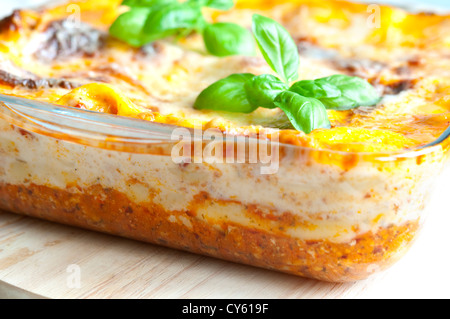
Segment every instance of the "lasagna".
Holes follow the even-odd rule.
[[[198,94],[211,84],[234,73],[274,74],[261,56],[215,57],[207,54],[199,34],[192,34],[178,41],[160,40],[136,49],[108,35],[108,28],[118,16],[127,10],[118,0],[76,1],[49,8],[17,11],[0,21],[0,94],[59,105],[71,112],[86,110],[185,128],[217,129],[227,135],[244,137],[277,134],[281,149],[277,174],[262,175],[249,164],[218,164],[174,163],[164,146],[152,151],[125,151],[83,143],[78,139],[40,131],[10,119],[5,101],[0,116],[0,208],[19,213],[252,265],[328,281],[350,281],[365,278],[375,271],[389,266],[406,251],[419,229],[430,190],[446,159],[448,144],[444,142],[433,148],[420,149],[436,140],[450,125],[450,16],[429,13],[412,13],[389,6],[372,6],[344,1],[292,0],[288,1],[242,0],[230,11],[204,10],[210,22],[234,22],[249,28],[254,12],[272,18],[284,25],[296,42],[300,56],[300,78],[307,80],[338,74],[357,76],[367,80],[379,91],[383,99],[377,105],[344,111],[327,110],[332,128],[315,130],[308,134],[295,130],[282,110],[260,108],[250,114],[197,110],[192,107]]]

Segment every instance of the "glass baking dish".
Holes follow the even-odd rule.
[[[363,279],[391,265],[403,255],[417,236],[425,218],[424,211],[437,178],[444,167],[448,156],[448,140],[444,136],[435,143],[422,149],[399,153],[348,153],[307,148],[260,140],[228,137],[223,141],[223,149],[237,152],[213,153],[217,163],[210,158],[198,159],[199,151],[193,151],[191,157],[178,161],[173,157],[175,147],[183,146],[193,150],[199,141],[203,152],[213,140],[193,138],[190,142],[173,139],[174,126],[54,105],[1,95],[0,101],[0,209],[39,218],[245,264],[332,282],[345,282]],[[249,150],[252,145],[276,155],[277,165],[243,156],[238,150]],[[271,171],[263,170],[271,165],[276,168]]]

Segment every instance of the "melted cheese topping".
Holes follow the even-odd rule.
[[[0,93],[97,111],[188,127],[201,125],[205,128],[218,128],[227,133],[244,135],[281,129],[280,142],[317,148],[356,152],[399,151],[427,144],[437,138],[450,124],[450,17],[430,14],[412,14],[399,9],[386,6],[375,7],[341,1],[305,0],[278,1],[262,0],[241,0],[233,10],[223,12],[207,9],[205,13],[211,21],[235,22],[250,28],[252,14],[256,12],[274,18],[285,26],[298,44],[301,56],[300,79],[313,79],[339,73],[359,76],[368,80],[380,90],[385,99],[375,107],[363,107],[348,111],[328,111],[332,126],[330,130],[319,129],[308,135],[295,131],[281,110],[259,109],[250,114],[193,110],[192,106],[199,93],[212,83],[231,74],[247,72],[256,74],[273,73],[261,56],[251,57],[236,56],[223,58],[207,55],[200,35],[192,35],[176,43],[166,40],[156,42],[139,49],[133,48],[109,36],[107,30],[116,17],[127,9],[117,0],[96,1],[79,1],[40,11],[19,11],[0,22]]]

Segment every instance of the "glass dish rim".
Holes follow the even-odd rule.
[[[151,122],[146,120],[80,109],[72,107],[65,106],[9,95],[0,94],[0,104],[20,114],[22,113],[16,109],[20,108],[30,112],[34,118],[38,119],[57,127],[62,125],[48,117],[51,116],[62,118],[88,124],[91,129],[95,128],[92,133],[96,133],[113,138],[120,138],[120,142],[125,143],[132,140],[139,140],[140,143],[155,144],[166,144],[178,142],[172,138],[173,131],[177,129],[193,130],[182,126],[155,122]],[[397,160],[410,158],[414,158],[442,150],[442,144],[450,138],[450,126],[440,137],[431,143],[414,149],[408,149],[397,151],[373,152],[350,152],[302,146],[277,142],[271,142],[276,144],[280,147],[307,152],[316,152],[341,156],[354,156],[375,158],[382,161]],[[108,129],[113,129],[121,128],[129,135],[112,135]],[[68,128],[76,132],[81,132],[84,128],[72,126]],[[236,138],[246,138],[243,136],[229,134],[229,137],[236,141]],[[54,127],[53,129],[57,134],[58,132]]]
[[[43,109],[57,111],[54,113],[90,121],[91,124],[95,123],[104,126],[113,122],[119,122],[123,124],[130,124],[122,128],[133,129],[132,123],[141,127],[145,126],[154,128],[154,131],[149,130],[148,132],[156,136],[176,129],[189,129],[185,127],[162,123],[147,121],[130,117],[126,117],[85,110],[19,97],[11,95],[0,94],[0,107],[2,103],[9,105],[19,105],[29,108]],[[296,150],[311,151],[338,155],[343,156],[354,156],[375,158],[384,161],[414,158],[436,152],[442,149],[442,144],[450,139],[450,125],[437,139],[423,146],[418,147],[414,149],[407,149],[396,151],[372,152],[349,152],[334,150],[309,147],[283,143],[277,143],[282,147]],[[424,12],[425,7],[419,10],[412,4],[401,5],[397,2],[388,0],[381,0],[373,2],[365,0],[346,0],[350,2],[364,4],[362,3],[392,6],[415,14]],[[62,5],[69,2],[66,0],[48,0],[36,6],[31,6],[31,9],[38,10],[42,10],[55,5]],[[427,6],[427,11],[437,15],[446,15],[450,14],[450,8],[446,8],[431,5]],[[176,142],[169,139],[161,142]],[[122,136],[124,143],[127,139],[127,136]],[[0,16],[0,20],[6,16]],[[151,143],[156,144],[155,139]],[[72,129],[77,129],[73,126]]]

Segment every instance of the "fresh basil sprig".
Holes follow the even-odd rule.
[[[177,2],[177,0],[123,0],[122,5],[134,8],[139,7],[143,7],[148,8],[156,6],[154,5],[168,4]]]
[[[316,129],[322,128],[326,129],[331,127],[326,109],[337,110],[346,110],[362,106],[368,106],[378,104],[380,98],[375,88],[366,81],[360,78],[343,75],[335,75],[320,79],[299,81],[291,85],[292,82],[298,79],[299,59],[298,49],[286,29],[272,19],[258,15],[254,15],[252,28],[257,42],[264,58],[270,67],[277,73],[279,77],[267,74],[257,76],[252,74],[234,74],[211,85],[200,94],[194,105],[195,109],[248,113],[252,112],[259,107],[270,108],[280,108],[287,116],[294,128],[308,134]]]
[[[180,3],[176,2],[171,4],[165,5],[151,12],[147,18],[143,30],[145,35],[153,35],[154,40],[162,39],[176,34],[180,32],[189,32],[202,27],[202,25],[206,23],[203,18],[201,7],[193,3],[185,2],[187,3]]]
[[[295,128],[308,134],[318,128],[331,128],[331,126],[325,106],[317,99],[305,97],[289,91],[285,91],[277,96],[274,102],[276,106],[283,110]]]
[[[296,82],[290,89],[290,90],[303,96],[318,99],[324,104],[327,109],[336,110],[347,110],[362,106],[369,106],[377,104],[380,100],[380,96],[373,86],[365,80],[360,78],[343,75],[334,75],[332,76],[318,79],[311,81],[309,80]]]
[[[135,47],[140,47],[151,42],[173,36],[180,37],[187,35],[195,31],[203,35],[205,46],[209,53],[218,56],[243,55],[255,55],[255,42],[250,31],[236,24],[230,23],[219,23],[211,24],[207,23],[203,15],[202,8],[207,7],[223,10],[230,10],[234,5],[234,0],[190,0],[182,2],[175,0],[124,0],[122,4],[130,7],[130,11],[119,16],[109,29],[111,35]]]
[[[221,10],[230,10],[234,5],[234,0],[189,0],[192,2],[197,2],[199,5],[216,9]]]
[[[288,85],[275,76],[267,74],[256,76],[246,83],[245,84],[245,88],[249,102],[255,106],[267,108],[272,109],[277,107],[274,103],[275,98],[281,93],[289,89]]]
[[[252,29],[259,47],[266,61],[269,65],[281,78],[286,83],[287,83],[297,80],[299,76],[298,73],[300,61],[297,46],[287,30],[278,23],[271,19],[257,14],[256,13],[253,17]]]
[[[341,91],[335,85],[324,82],[321,82],[317,80],[303,80],[294,83],[289,90],[303,96],[308,97],[312,97],[318,99],[332,98],[336,98],[341,96]]]
[[[152,10],[144,7],[135,7],[134,9],[124,13],[117,18],[110,28],[110,33],[114,35],[117,38],[125,42],[134,47],[140,47],[152,41],[153,38],[144,34],[143,29],[147,18],[151,11]]]
[[[203,91],[198,97],[194,105],[194,108],[199,109],[204,109],[218,111],[223,111],[243,113],[251,113],[259,107],[251,104],[248,99],[244,86],[247,82],[253,78],[254,74],[244,73],[242,74],[234,74],[216,82]]]
[[[214,23],[206,26],[203,33],[204,41],[208,52],[216,56],[222,57],[227,56],[240,54],[250,56],[255,55],[256,52],[253,38],[251,33],[243,27],[233,23]]]

